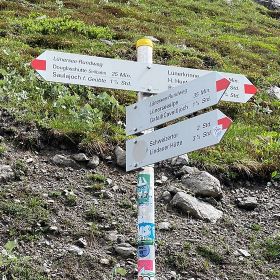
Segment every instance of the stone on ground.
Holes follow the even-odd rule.
[[[222,219],[223,212],[215,208],[211,205],[207,203],[205,203],[190,195],[183,192],[178,192],[173,198],[171,201],[171,205],[183,211],[184,213],[189,214],[199,219],[211,222],[212,223],[216,223],[221,217]]]
[[[126,154],[125,152],[121,147],[117,146],[114,151],[115,156],[117,165],[123,168],[125,168],[126,164]]]
[[[181,179],[182,183],[190,190],[196,195],[201,196],[208,197],[221,198],[222,196],[222,191],[220,181],[216,178],[207,172],[203,171],[195,173],[194,173],[190,175],[184,175]]]
[[[243,197],[241,198],[237,198],[236,201],[238,207],[246,210],[253,210],[258,206],[258,202],[256,197]]]
[[[11,180],[15,178],[15,174],[11,166],[7,165],[0,165],[0,182],[5,182]]]
[[[76,161],[63,155],[60,155],[59,154],[55,155],[52,159],[52,162],[57,165],[62,167],[66,167],[79,168],[79,166],[76,162]]]

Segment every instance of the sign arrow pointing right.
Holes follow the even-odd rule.
[[[157,126],[164,123],[195,112],[217,104],[230,84],[229,80],[216,72],[211,73],[203,76],[180,86],[151,97],[139,102],[126,107],[126,131],[128,135],[134,134],[149,128]]]

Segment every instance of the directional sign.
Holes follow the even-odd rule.
[[[160,94],[148,98],[142,101],[126,107],[126,129],[127,135],[134,134],[144,130],[164,123],[214,105],[218,103],[230,83],[229,81],[216,72],[212,72],[212,73],[205,75],[186,84],[171,89]]]
[[[212,71],[194,69],[154,64],[150,65],[145,63],[83,55],[52,51],[46,51],[31,62],[31,66],[46,80],[49,81],[90,86],[147,92],[156,93],[160,93],[173,87],[178,86],[212,72]],[[221,100],[237,102],[247,102],[257,91],[256,87],[243,75],[239,74],[223,73],[219,73],[232,83]]]
[[[198,116],[175,124],[138,137],[127,141],[126,144],[126,170],[128,171],[164,160],[173,157],[219,143],[232,122],[231,119],[226,116],[219,110],[214,110]]]

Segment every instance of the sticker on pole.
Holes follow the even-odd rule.
[[[155,224],[153,223],[140,223],[138,226],[138,236],[139,242],[146,241],[154,241],[155,239]]]
[[[138,176],[137,189],[137,195],[138,205],[150,205],[151,203],[150,184],[150,175],[148,174],[141,174],[141,172]]]

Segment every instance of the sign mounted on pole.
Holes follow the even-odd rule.
[[[68,53],[53,51],[46,51],[31,62],[31,66],[41,75],[43,79],[49,81],[98,87],[128,90],[135,91],[155,93],[157,94],[172,88],[191,81],[212,72],[212,71],[170,66],[129,61]],[[218,72],[232,83],[222,98],[222,100],[242,103],[246,102],[256,93],[257,89],[244,75]]]
[[[230,118],[223,114],[220,110],[217,109],[198,116],[175,124],[138,137],[127,141],[126,144],[126,170],[128,171],[152,164],[164,160],[219,143],[232,122]]]
[[[126,129],[127,135],[131,135],[152,127],[154,127],[164,123],[195,112],[217,104],[228,87],[230,83],[229,81],[216,72],[212,72],[181,86],[174,88],[126,107]]]

